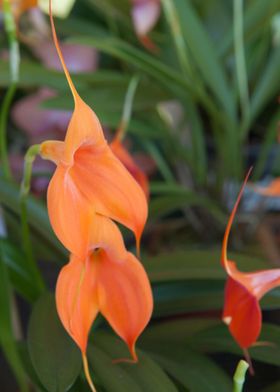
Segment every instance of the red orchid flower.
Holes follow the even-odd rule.
[[[259,303],[260,300],[267,292],[280,285],[280,269],[273,269],[247,273],[238,270],[234,261],[227,260],[227,251],[228,239],[233,221],[244,190],[246,184],[251,172],[251,168],[246,177],[235,204],[229,219],[224,236],[222,250],[221,262],[228,275],[225,291],[225,300],[223,314],[223,321],[227,324],[232,335],[236,341],[243,350],[248,359],[247,349],[257,341],[261,330],[262,320],[262,315]]]
[[[57,167],[48,189],[47,200],[50,219],[52,226],[58,238],[70,252],[83,259],[90,245],[88,234],[91,230],[92,222],[95,212],[117,221],[133,231],[136,238],[138,251],[141,236],[147,217],[147,202],[142,189],[112,152],[105,139],[98,119],[95,114],[80,97],[76,90],[64,61],[58,42],[52,18],[51,23],[54,40],[65,74],[74,98],[75,108],[66,135],[64,142],[54,141],[48,141],[41,144],[41,156],[56,163]]]

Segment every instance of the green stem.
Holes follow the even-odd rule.
[[[0,118],[0,151],[4,175],[7,179],[11,179],[12,177],[9,163],[7,145],[7,124],[9,109],[16,91],[18,81],[19,77],[19,64],[20,60],[19,51],[19,47],[16,34],[16,26],[11,8],[11,4],[9,0],[4,0],[3,4],[4,18],[4,25],[6,33],[8,37],[10,50],[9,54],[10,56],[10,66],[11,84],[5,96],[1,107]]]
[[[139,79],[140,79],[138,75],[137,75],[132,78],[130,82],[126,93],[124,105],[123,110],[122,117],[117,133],[116,137],[120,139],[121,141],[124,137],[126,132],[129,125],[132,113],[133,100],[134,100],[136,90],[139,83]]]
[[[16,91],[17,87],[17,83],[12,83],[8,89],[3,100],[0,113],[0,149],[1,159],[3,171],[5,178],[11,180],[12,176],[9,162],[7,144],[7,124],[9,109]]]
[[[162,0],[162,4],[165,12],[166,19],[168,20],[171,30],[178,58],[182,71],[189,80],[191,80],[193,74],[191,65],[189,61],[188,52],[184,39],[178,15],[175,7],[172,0]]]
[[[241,127],[244,129],[244,124],[249,124],[250,110],[250,104],[249,95],[248,80],[246,66],[245,51],[244,47],[243,34],[243,0],[234,0],[234,47],[235,51],[236,71],[237,80],[240,99],[243,126]]]
[[[31,179],[32,175],[32,167],[36,156],[40,150],[40,145],[32,145],[28,150],[25,156],[24,163],[24,169],[23,178],[21,183],[20,194],[20,207],[22,230],[22,236],[23,248],[25,252],[27,259],[27,263],[29,270],[36,282],[40,291],[44,291],[44,283],[42,277],[40,273],[33,255],[32,247],[30,238],[30,234],[27,215],[27,197],[30,190]]]
[[[247,371],[249,367],[249,365],[246,361],[242,360],[240,360],[236,369],[233,379],[234,383],[233,388],[233,392],[242,392],[244,383],[245,381],[245,376]]]

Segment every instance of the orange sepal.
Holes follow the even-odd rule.
[[[92,324],[98,312],[98,303],[96,293],[96,265],[90,262],[90,258],[85,262],[74,256],[71,256],[70,262],[65,266],[62,269],[59,275],[56,287],[56,303],[59,316],[63,325],[69,334],[80,348],[83,354],[85,354],[86,350],[89,332]]]
[[[115,156],[107,145],[100,148],[90,144],[86,144],[78,149],[75,154],[75,162],[71,169],[71,175],[80,192],[85,196],[90,204],[94,205],[97,213],[108,217],[122,224],[134,232],[138,245],[146,221],[148,212],[147,201],[143,191],[139,185],[121,163]]]
[[[229,277],[225,289],[225,301],[223,313],[223,320],[228,326],[231,333],[241,348],[245,349],[251,346],[258,338],[261,330],[262,316],[258,301],[255,296],[250,293],[242,284]]]
[[[141,187],[146,196],[147,200],[149,197],[149,184],[148,179],[146,175],[135,162],[133,158],[129,152],[123,145],[121,141],[120,141],[118,137],[116,137],[110,144],[111,149],[115,155],[122,163],[138,183]]]
[[[68,169],[59,164],[51,180],[48,188],[47,197],[48,211],[51,224],[56,235],[65,247],[72,253],[83,258],[86,256],[90,241],[90,230],[94,216],[94,208],[84,201],[83,195],[78,191],[72,179]]]
[[[146,272],[140,262],[129,252],[123,260],[117,262],[109,257],[103,250],[91,257],[98,262],[97,276],[98,298],[100,311],[110,324],[115,331],[127,344],[131,353],[133,359],[137,361],[137,356],[135,350],[135,343],[149,321],[152,313],[153,303],[151,288]]]

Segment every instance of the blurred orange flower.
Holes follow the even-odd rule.
[[[264,196],[279,197],[280,197],[280,178],[276,178],[272,181],[271,181],[269,185],[265,187],[256,187],[254,188],[256,192]]]
[[[35,7],[37,6],[38,0],[10,0],[10,1],[14,15],[14,16],[17,22],[20,17],[20,16],[30,8]],[[0,0],[0,10],[3,6],[4,0]]]
[[[234,261],[227,260],[227,251],[228,239],[233,221],[244,190],[246,184],[248,180],[251,170],[250,170],[247,175],[231,214],[225,232],[223,241],[221,262],[228,275],[225,291],[225,300],[223,314],[223,321],[227,324],[232,335],[241,348],[245,350],[255,343],[259,336],[262,324],[262,315],[259,303],[260,299],[268,292],[280,284],[280,269],[273,269],[247,273],[238,270]]]

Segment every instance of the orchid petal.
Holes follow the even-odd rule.
[[[223,319],[228,326],[231,333],[235,339],[242,348],[247,348],[253,344],[257,340],[261,330],[262,316],[259,304],[257,298],[253,295],[240,283],[229,277],[225,289],[225,302],[223,314]]]
[[[86,256],[87,250],[89,245],[90,229],[92,222],[94,210],[89,204],[84,202],[83,196],[78,191],[69,174],[67,169],[60,165],[59,164],[51,180],[48,188],[47,197],[48,211],[51,224],[56,235],[62,243],[70,252],[80,256],[81,258]]]
[[[132,230],[135,234],[138,244],[147,218],[147,202],[144,193],[138,184],[121,163],[113,154],[108,146],[99,149],[90,145],[79,148],[75,155],[75,163],[71,169],[71,176],[79,188],[81,193],[95,206],[96,212],[115,220]]]
[[[115,331],[127,344],[134,360],[137,360],[135,349],[135,344],[137,339],[146,326],[151,316],[153,304],[151,289],[147,275],[142,265],[131,253],[127,252],[126,258],[117,262],[113,260],[104,252],[100,250],[100,254],[94,255],[98,264],[97,274],[98,298],[100,311],[110,324]]]
[[[236,267],[234,262],[229,261],[230,275],[234,279],[241,284],[253,295],[259,300],[268,292],[274,288],[280,285],[280,269],[276,269],[262,270],[255,272],[246,273],[239,271]]]
[[[65,247],[72,253],[81,258],[86,257],[88,252],[100,247],[104,249],[114,257],[118,259],[123,257],[126,251],[122,236],[116,224],[108,218],[96,213],[93,207],[79,191],[74,183],[68,170],[61,165],[59,165],[50,183],[47,196],[48,208],[51,224],[57,236]]]
[[[139,167],[135,162],[130,154],[127,149],[126,149],[118,138],[116,138],[110,143],[110,147],[114,154],[122,163],[138,183],[141,187],[146,196],[147,200],[149,197],[149,185],[147,176],[145,174]]]
[[[74,256],[72,256],[69,263],[65,266],[64,266],[59,275],[56,287],[56,303],[59,316],[64,327],[79,347],[84,354],[86,352],[87,342],[91,326],[98,312],[98,305],[96,293],[95,268],[95,264],[88,262],[83,262]]]
[[[75,100],[75,106],[74,111],[67,130],[65,141],[65,148],[64,163],[71,166],[74,162],[74,154],[81,146],[90,144],[95,146],[95,148],[103,148],[107,146],[100,123],[96,115],[92,110],[79,96],[76,92],[74,92]]]

